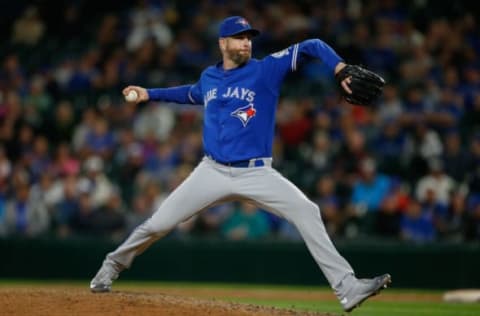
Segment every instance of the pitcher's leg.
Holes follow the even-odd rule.
[[[126,268],[130,267],[135,257],[143,252],[153,243],[165,235],[178,224],[192,216],[203,209],[228,196],[231,191],[231,185],[230,181],[227,177],[207,163],[202,162],[177,189],[172,192],[149,219],[135,229],[127,239],[115,250],[108,254],[101,268],[91,283],[91,289],[95,292],[102,292],[109,291],[112,281],[117,277],[119,272]]]
[[[107,258],[116,262],[127,268],[130,267],[131,263],[135,256],[143,252],[154,242],[164,236],[180,223],[218,200],[223,198],[229,194],[230,186],[228,178],[213,168],[208,163],[202,162],[189,176],[184,182],[171,193],[150,218],[133,231],[126,241],[113,252],[108,254]]]
[[[310,252],[332,287],[337,290],[343,280],[344,282],[354,274],[352,267],[338,252],[331,241],[327,233],[320,215],[320,211],[317,205],[312,202],[293,184],[275,170],[271,168],[259,168],[254,171],[249,172],[250,176],[242,178],[242,183],[240,186],[240,194],[255,201],[267,209],[285,218],[296,226],[303,238]]]

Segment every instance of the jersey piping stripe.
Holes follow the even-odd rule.
[[[195,104],[195,102],[192,97],[191,95],[191,91],[188,92],[188,97],[191,103],[194,104]]]
[[[295,44],[293,50],[292,62],[291,67],[292,71],[296,71],[297,63],[296,65],[297,59],[299,44]]]

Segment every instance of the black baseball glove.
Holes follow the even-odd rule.
[[[342,95],[346,101],[352,104],[368,106],[372,105],[382,93],[385,81],[381,76],[371,71],[360,66],[347,64],[343,69],[336,74],[336,79]],[[348,77],[351,77],[351,82],[349,86],[353,93],[349,93],[342,87],[341,82]]]

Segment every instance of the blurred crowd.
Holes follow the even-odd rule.
[[[2,31],[6,36],[0,48],[0,236],[99,236],[119,240],[152,214],[169,193],[189,174],[202,157],[202,107],[156,103],[134,105],[124,102],[120,90],[129,83],[149,87],[165,87],[195,82],[204,67],[218,61],[217,34],[219,21],[231,14],[243,15],[263,33],[253,42],[255,57],[260,58],[304,39],[319,38],[327,42],[349,63],[362,64],[386,77],[387,85],[379,103],[371,107],[350,106],[340,99],[333,78],[320,61],[312,61],[286,80],[278,107],[276,136],[274,146],[274,166],[299,187],[319,206],[328,230],[333,238],[357,238],[371,236],[419,242],[443,240],[460,242],[480,239],[480,38],[479,17],[468,6],[469,1],[458,1],[445,8],[433,1],[373,1],[351,0],[305,1],[145,1],[106,1],[97,7],[90,1],[67,1],[52,10],[47,1],[10,4],[11,23]],[[220,205],[204,211],[178,226],[170,238],[198,236],[222,237],[239,240],[267,238],[300,240],[299,233],[289,223],[248,203],[239,202]]]

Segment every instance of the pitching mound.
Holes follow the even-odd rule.
[[[100,315],[104,316],[131,315],[137,316],[150,315],[174,315],[191,316],[206,315],[210,316],[241,315],[269,316],[284,315],[306,315],[327,316],[332,314],[287,310],[246,304],[232,303],[216,300],[190,297],[168,294],[144,292],[115,291],[111,293],[99,294],[92,294],[88,290],[66,287],[62,288],[53,287],[51,288],[11,288],[0,288],[0,305],[2,310],[1,315],[18,316],[43,315],[47,316],[82,315]]]

